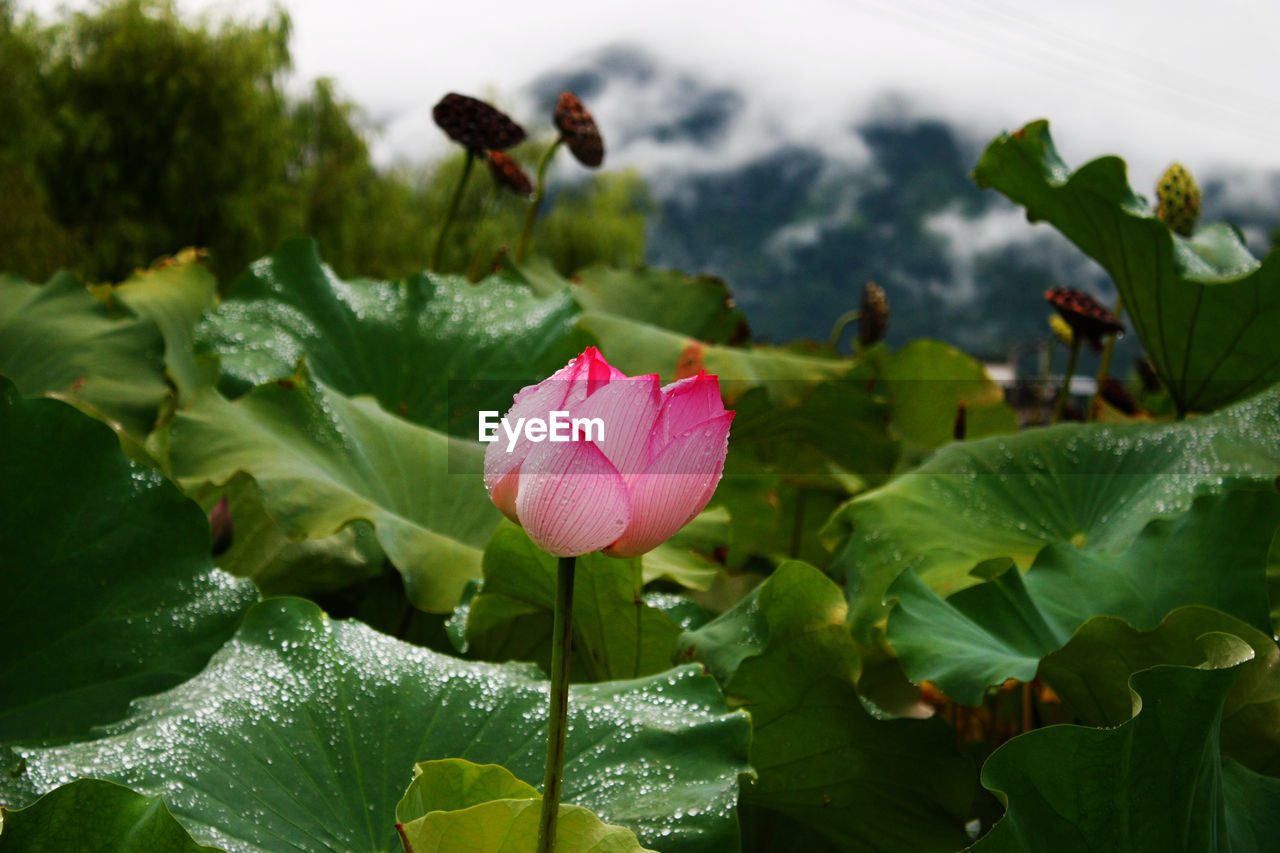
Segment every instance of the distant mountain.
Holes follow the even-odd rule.
[[[1048,310],[1041,297],[1047,287],[1062,285],[1086,289],[1109,303],[1115,298],[1110,280],[1100,268],[1047,226],[1029,227],[1021,211],[995,192],[978,190],[968,176],[986,141],[1003,128],[972,129],[914,113],[908,101],[888,99],[868,117],[829,117],[825,124],[800,121],[743,91],[664,64],[633,46],[614,46],[536,80],[528,92],[541,109],[549,109],[560,90],[575,90],[596,114],[606,134],[607,166],[635,166],[647,177],[659,204],[649,234],[648,262],[714,274],[728,279],[757,336],[764,339],[826,338],[836,317],[856,305],[864,282],[872,279],[884,286],[892,306],[891,343],[923,336],[942,338],[989,359],[1005,359],[1013,345],[1045,338]],[[1266,251],[1271,231],[1280,220],[1280,175],[1201,175],[1206,220],[1226,219],[1241,227],[1256,253]]]

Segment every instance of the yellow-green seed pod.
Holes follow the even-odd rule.
[[[1074,333],[1071,327],[1059,314],[1054,314],[1049,317],[1049,326],[1054,336],[1066,346],[1069,347],[1073,344],[1074,338]]]
[[[1157,186],[1157,216],[1173,231],[1184,236],[1190,236],[1200,215],[1201,199],[1201,190],[1190,173],[1181,163],[1174,163],[1162,175]]]

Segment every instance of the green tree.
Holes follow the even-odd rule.
[[[211,250],[215,270],[224,281],[292,235],[316,236],[324,258],[344,275],[402,276],[423,268],[461,158],[447,158],[434,166],[378,170],[371,161],[362,112],[322,79],[304,99],[290,99],[283,88],[290,66],[290,22],[283,11],[260,23],[182,19],[171,0],[117,0],[48,24],[15,15],[12,0],[0,2],[0,185],[0,268],[38,280],[65,266],[90,279],[120,279],[137,267],[191,244]],[[637,263],[643,250],[645,195],[636,175],[603,174],[561,193],[562,203],[545,213],[538,244],[565,273],[596,260]],[[491,182],[481,169],[474,178],[445,259],[446,270],[465,270],[477,245],[484,263],[517,235],[524,202],[508,193],[499,197],[483,223],[480,216]],[[529,143],[522,158],[528,162],[539,146]]]

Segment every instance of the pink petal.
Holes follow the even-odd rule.
[[[615,375],[623,375],[611,367],[595,347],[590,347],[550,377],[534,385],[526,386],[514,396],[513,405],[504,416],[514,430],[520,418],[539,418],[547,421],[552,411],[572,411],[584,402],[592,391],[604,386]],[[485,455],[484,482],[492,495],[499,482],[519,469],[534,444],[526,438],[522,429],[514,445],[508,451],[509,441],[504,429],[499,428],[496,440],[488,444]],[[503,508],[495,497],[494,502]]]
[[[490,497],[492,501],[508,519],[518,524],[519,520],[516,508],[516,500],[518,492],[519,476],[519,470],[511,470],[489,488]]]
[[[646,471],[629,482],[632,518],[624,534],[605,551],[611,556],[628,557],[642,554],[662,544],[702,510],[710,500],[720,479],[726,454],[729,428],[735,413],[725,412],[675,437],[654,460]]]
[[[717,376],[701,373],[696,376],[674,382],[662,388],[663,406],[661,420],[664,443],[685,432],[725,412],[723,405]]]
[[[593,346],[586,349],[579,357],[583,365],[583,378],[587,380],[587,395],[592,394],[614,380],[627,378],[625,374],[610,365],[597,348]]]
[[[574,418],[599,418],[603,425],[603,438],[594,441],[624,479],[642,472],[650,462],[649,448],[650,436],[657,422],[662,404],[662,396],[657,375],[652,375],[613,380],[591,395],[574,413]]]
[[[536,445],[520,470],[516,509],[519,521],[535,544],[554,556],[575,556],[602,549],[619,538],[631,520],[630,504],[623,479],[599,448],[587,441],[547,442]]]
[[[572,361],[568,366],[537,385],[526,387],[516,394],[511,409],[503,416],[514,430],[520,418],[538,417],[547,420],[551,411],[563,410],[564,400],[573,382],[560,376],[575,367]],[[509,451],[509,439],[504,429],[499,426],[495,440],[487,444],[485,454],[484,481],[492,496],[494,489],[501,480],[518,470],[534,444],[524,437],[523,428]]]

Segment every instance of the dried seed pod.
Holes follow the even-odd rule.
[[[1123,327],[1111,312],[1086,293],[1066,288],[1053,288],[1045,292],[1045,298],[1072,329],[1074,335],[1087,341],[1095,348],[1100,348],[1102,337],[1107,334],[1123,332]]]
[[[564,141],[576,159],[585,166],[595,168],[601,165],[604,155],[603,141],[595,121],[590,113],[573,93],[566,91],[559,96],[554,113],[554,121]]]
[[[955,441],[962,441],[966,438],[967,432],[967,409],[965,401],[959,400],[957,410],[953,426],[953,437]]]
[[[526,136],[525,131],[504,113],[478,99],[450,92],[433,108],[433,120],[454,141],[473,151],[506,149],[523,141]]]
[[[518,162],[513,158],[501,152],[492,150],[487,152],[487,161],[494,179],[496,183],[518,194],[526,197],[532,194],[533,190],[532,183]]]
[[[862,293],[860,309],[859,332],[859,340],[863,347],[871,346],[883,339],[887,331],[890,317],[889,306],[884,290],[875,282],[867,282]]]
[[[1171,230],[1186,237],[1191,234],[1200,215],[1201,191],[1191,174],[1182,164],[1174,163],[1162,175],[1157,185],[1157,215]]]

